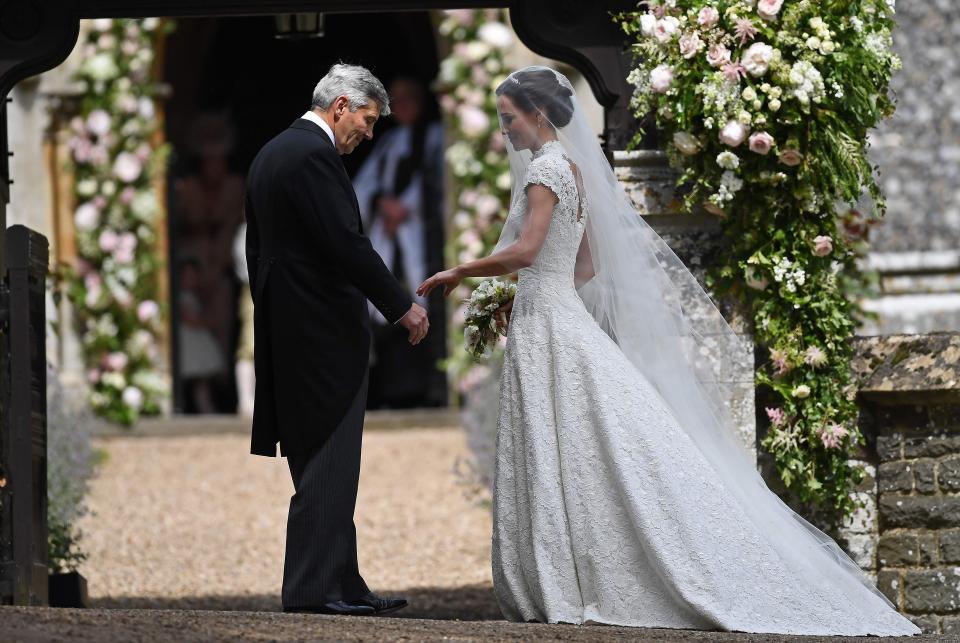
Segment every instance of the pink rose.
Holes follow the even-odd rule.
[[[719,67],[725,64],[731,60],[731,53],[724,45],[718,44],[710,47],[706,55],[708,64],[713,67]]]
[[[138,319],[141,323],[145,323],[156,318],[159,313],[159,306],[155,301],[149,300],[145,300],[139,303],[136,310]]]
[[[475,107],[463,105],[458,111],[462,131],[469,137],[476,137],[484,133],[489,128],[490,120],[485,112]]]
[[[744,141],[749,133],[749,128],[738,121],[731,120],[723,127],[720,133],[720,140],[726,145],[730,147],[737,147]]]
[[[749,139],[749,149],[754,152],[763,155],[768,154],[774,145],[774,138],[768,133],[763,131],[752,134]]]
[[[764,20],[773,20],[779,12],[783,4],[783,0],[760,0],[757,4],[757,12]]]
[[[831,253],[833,249],[832,238],[829,236],[821,235],[814,238],[814,254],[819,257],[825,256]]]
[[[679,27],[679,20],[673,16],[666,16],[658,21],[654,30],[654,36],[661,42],[668,42]]]
[[[109,132],[112,124],[111,116],[104,109],[95,109],[88,115],[86,123],[87,129],[99,137],[103,136]]]
[[[651,86],[656,93],[666,93],[672,84],[673,80],[673,71],[668,65],[659,65],[650,72],[650,78]]]
[[[714,26],[718,23],[720,16],[718,11],[715,7],[707,6],[709,7],[704,7],[699,11],[697,22],[703,27],[708,29]]]
[[[103,364],[106,369],[113,371],[120,371],[124,369],[128,363],[128,358],[123,352],[111,352],[104,357]]]
[[[119,246],[119,237],[113,230],[104,230],[99,237],[99,245],[102,251],[107,252],[113,252]]]
[[[783,164],[789,166],[796,166],[800,164],[804,156],[796,149],[789,148],[782,151],[779,156],[779,161]]]
[[[698,32],[693,32],[688,34],[684,34],[679,40],[679,44],[681,55],[686,59],[692,58],[704,47],[704,43],[700,38]]]

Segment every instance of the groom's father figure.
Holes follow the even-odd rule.
[[[284,610],[360,615],[380,613],[405,606],[403,599],[388,599],[372,594],[359,573],[353,517],[358,486],[362,427],[366,399],[370,330],[367,299],[391,322],[406,327],[411,344],[419,344],[429,329],[425,310],[416,304],[388,270],[363,233],[357,200],[339,155],[351,153],[363,139],[371,139],[378,116],[389,114],[389,99],[380,81],[363,67],[337,64],[321,79],[314,90],[311,109],[263,147],[250,166],[245,203],[247,223],[246,249],[254,307],[256,391],[251,452],[274,457],[277,443],[288,462],[295,489],[289,508],[282,597]]]

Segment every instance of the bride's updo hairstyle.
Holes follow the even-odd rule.
[[[507,96],[517,108],[529,114],[541,111],[553,127],[562,128],[570,123],[574,109],[571,98],[573,90],[560,83],[559,76],[549,69],[529,69],[516,72],[502,82],[496,90],[496,96]]]

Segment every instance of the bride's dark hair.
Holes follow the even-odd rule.
[[[515,72],[495,89],[498,96],[508,96],[517,108],[527,113],[542,111],[551,124],[556,127],[564,127],[571,121],[573,113],[572,90],[559,82],[558,76],[550,69],[535,69]]]

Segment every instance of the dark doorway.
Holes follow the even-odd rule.
[[[331,64],[339,61],[365,65],[387,84],[396,76],[416,77],[428,85],[439,71],[436,38],[430,12],[325,14],[323,36],[299,39],[279,39],[274,16],[179,19],[165,44],[164,79],[172,91],[166,107],[166,135],[171,147],[169,182],[171,269],[171,316],[173,332],[174,411],[180,413],[235,413],[239,403],[235,358],[244,345],[242,298],[249,296],[233,266],[230,255],[241,219],[233,204],[250,162],[262,145],[309,109],[312,89]],[[192,179],[202,175],[211,155],[220,157],[218,173],[231,177],[222,195],[209,197],[214,204],[219,203],[222,216],[201,226],[208,241],[193,245],[189,240],[196,222],[181,206]],[[342,158],[352,176],[374,146],[364,142],[354,153]],[[211,314],[204,316],[205,340],[188,328],[193,312],[205,309]],[[207,291],[198,297],[185,294],[199,278],[202,274]],[[392,127],[388,117],[377,124],[377,137]],[[206,382],[204,395],[196,395],[197,372]],[[184,361],[180,347],[185,343],[191,347],[191,357]],[[206,355],[202,368],[192,363],[198,352]],[[216,351],[208,351],[212,333]],[[204,200],[193,195],[191,203]]]

